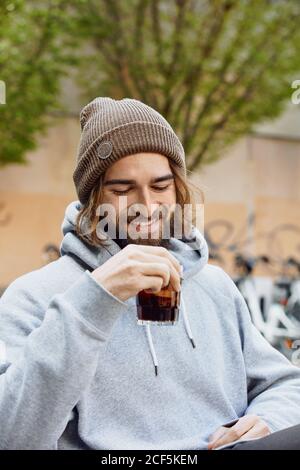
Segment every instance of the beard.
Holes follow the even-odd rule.
[[[159,221],[158,228],[154,231],[154,235],[151,231],[151,226],[143,232],[133,229],[134,235],[133,237],[129,236],[133,226],[132,224],[129,231],[129,226],[138,216],[129,216],[122,218],[122,223],[126,226],[121,229],[122,236],[120,236],[120,216],[116,217],[115,234],[116,236],[111,238],[120,246],[121,249],[130,244],[154,246],[159,246],[169,248],[170,246],[170,240],[174,235],[175,227],[174,216],[174,212],[172,211],[165,215],[159,214]],[[149,222],[157,219],[152,215],[152,219],[148,218]],[[106,225],[103,230],[107,233],[108,226]],[[137,235],[141,232],[141,236]],[[104,217],[100,217],[99,222],[102,218]]]
[[[119,225],[117,222],[116,237],[114,240],[122,249],[129,244],[143,245],[152,246],[158,246],[168,248],[170,247],[170,240],[174,235],[174,215],[172,212],[169,217],[163,218],[160,214],[159,221],[159,234],[154,237],[151,236],[151,232],[146,233],[147,237],[131,237],[127,230],[127,238],[119,238],[119,231],[118,229]],[[128,225],[135,217],[128,220]]]
[[[157,246],[164,247],[168,249],[170,246],[170,239],[164,239],[166,238],[160,239],[150,239],[152,238],[144,239],[132,239],[129,237],[126,239],[114,239],[115,242],[119,245],[121,249],[128,245],[129,244],[143,245],[152,246]]]

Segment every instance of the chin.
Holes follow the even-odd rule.
[[[146,245],[151,246],[159,246],[168,247],[170,243],[170,239],[150,239],[152,238],[145,239],[141,238],[135,239],[127,238],[129,239],[125,240],[126,244]]]

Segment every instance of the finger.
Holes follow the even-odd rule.
[[[163,285],[163,278],[158,276],[143,276],[140,282],[140,290],[150,290],[153,292],[158,292],[162,289]]]
[[[266,436],[270,434],[270,430],[267,425],[262,421],[257,422],[252,428],[241,437],[242,440],[245,440],[255,438],[261,438]]]
[[[141,275],[141,283],[144,285],[145,282],[147,282],[147,277],[152,276],[156,276],[162,278],[162,287],[166,287],[169,284],[170,280],[170,272],[168,266],[164,263],[141,263],[139,270],[139,271]],[[149,287],[144,287],[141,289],[149,289]]]
[[[225,428],[223,428],[223,431],[220,430],[213,439],[210,440],[208,444],[208,450],[212,450],[220,445],[223,445],[222,442],[226,443],[229,442],[227,438],[227,433],[228,435],[229,430]]]
[[[209,438],[209,444],[211,444],[223,436],[224,434],[227,430],[225,427],[222,426],[216,430]]]
[[[134,245],[137,249],[138,250],[142,252],[151,254],[165,258],[169,259],[173,265],[176,270],[177,270],[180,275],[181,271],[181,265],[180,263],[173,254],[169,252],[166,248],[157,246],[138,245]]]
[[[226,433],[218,439],[211,443],[210,448],[215,448],[237,440],[254,426],[258,418],[254,416],[248,415],[250,416],[245,416],[239,419],[239,421],[232,427],[227,429]]]
[[[144,253],[143,253],[138,261],[146,263],[147,265],[155,262],[158,263],[165,263],[169,270],[170,274],[170,282],[175,291],[180,291],[181,287],[181,280],[177,270],[175,269],[173,264],[169,259],[165,258],[155,255]]]

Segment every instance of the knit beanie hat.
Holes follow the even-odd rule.
[[[78,197],[82,205],[88,201],[90,193],[100,176],[106,169],[119,159],[126,156],[142,152],[148,152],[159,153],[174,161],[183,171],[186,176],[185,156],[182,144],[170,125],[162,115],[152,108],[138,100],[126,98],[120,100],[116,100],[109,97],[98,97],[85,106],[80,113],[81,135],[78,150],[77,162],[73,177]]]

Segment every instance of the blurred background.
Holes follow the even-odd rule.
[[[243,290],[243,281],[256,280],[256,304],[253,308],[253,292],[243,292],[252,306],[258,327],[263,330],[271,304],[281,305],[274,328],[291,328],[284,338],[300,338],[295,309],[293,324],[285,324],[285,317],[292,318],[287,305],[292,295],[291,287],[300,277],[300,105],[297,98],[300,75],[300,2],[296,0],[197,0],[77,0],[19,1],[0,0],[0,292],[17,277],[57,258],[62,237],[61,226],[66,206],[77,198],[72,179],[80,133],[79,112],[86,103],[97,96],[128,97],[139,99],[158,110],[173,126],[184,146],[190,178],[203,190],[205,197],[205,233],[210,249],[210,262],[222,266]],[[269,341],[276,341],[270,332]]]

